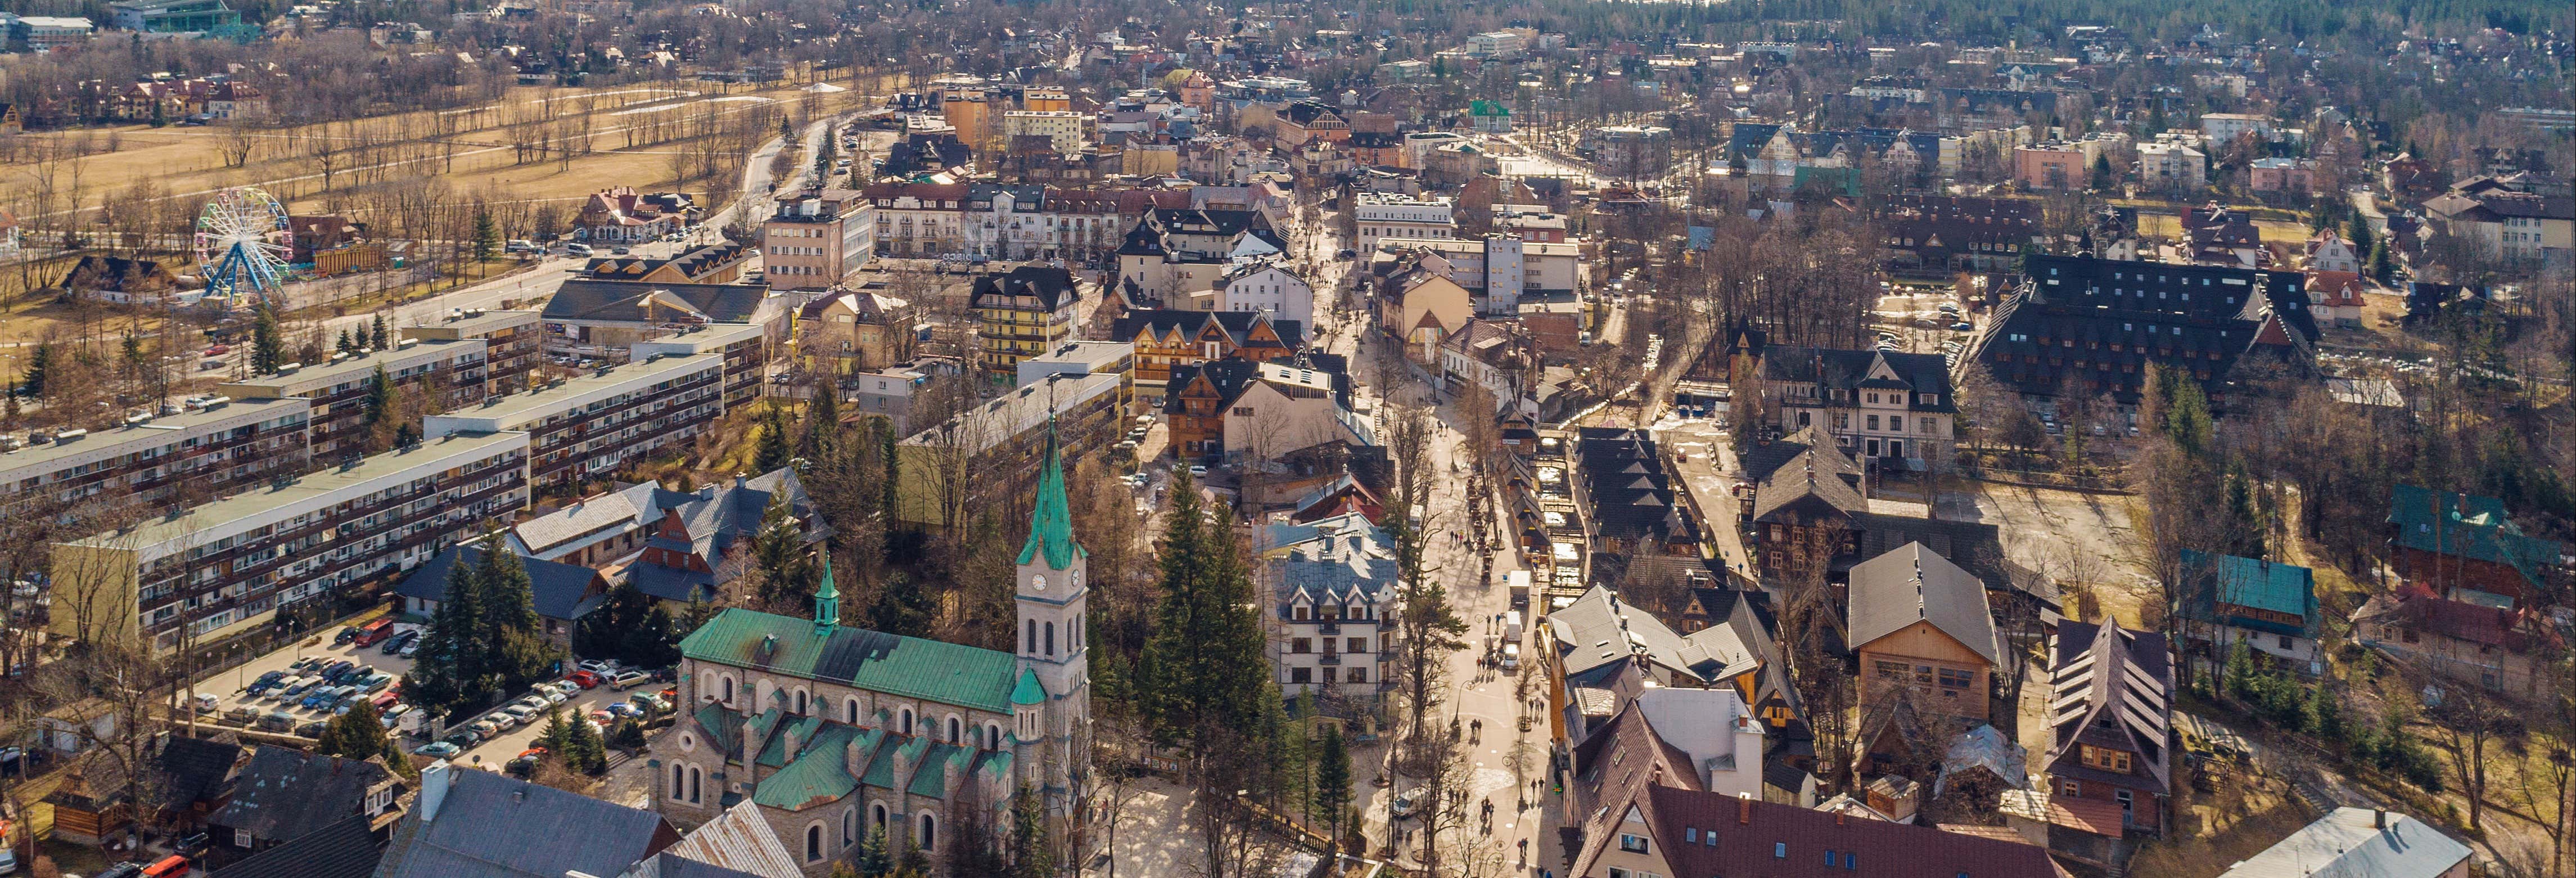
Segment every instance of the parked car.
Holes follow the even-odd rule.
[[[343,626],[334,637],[334,646],[348,645],[359,636],[359,629],[354,626]]]
[[[540,709],[520,702],[504,709],[501,713],[508,717],[513,726],[527,723],[540,713]]]
[[[567,676],[566,680],[584,689],[590,689],[597,688],[602,682],[601,674],[588,670],[577,670]]]
[[[605,712],[615,717],[640,717],[644,715],[644,710],[634,704],[627,702],[614,702],[605,707]]]
[[[628,671],[618,674],[613,680],[613,688],[623,691],[651,682],[651,675],[640,671]]]
[[[393,655],[415,642],[421,637],[421,631],[417,629],[412,629],[393,636],[385,641],[380,648],[380,654]]]
[[[619,666],[618,662],[611,660],[585,660],[578,663],[577,667],[581,670],[588,671],[601,676],[613,676]]]
[[[399,656],[406,659],[413,658],[416,654],[422,641],[416,638],[402,646],[398,653]]]
[[[327,664],[328,658],[321,656],[306,656],[298,659],[290,665],[288,669],[291,674],[299,674],[308,673]]]
[[[449,741],[443,740],[427,744],[413,750],[413,754],[434,758],[448,758],[456,756],[463,751],[462,747]]]
[[[204,715],[211,715],[218,712],[220,700],[218,696],[212,693],[197,693],[194,699],[196,713]]]
[[[294,731],[296,736],[319,739],[327,727],[327,722],[318,720],[305,723],[297,727]]]

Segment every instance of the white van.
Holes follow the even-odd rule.
[[[1514,672],[1518,671],[1521,648],[1519,642],[1507,642],[1502,650],[1501,669],[1506,672]]]
[[[1505,617],[1505,632],[1508,643],[1516,644],[1521,641],[1524,633],[1524,619],[1523,612],[1519,610],[1510,610]]]

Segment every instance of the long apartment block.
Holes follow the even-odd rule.
[[[65,430],[43,442],[0,455],[0,508],[19,512],[50,502],[68,511],[85,504],[160,504],[171,500],[206,499],[252,487],[270,479],[306,470],[306,424],[312,404],[304,399],[235,400],[221,398],[169,415],[132,421],[110,430]]]
[[[429,341],[481,340],[485,342],[484,396],[501,395],[528,390],[532,383],[531,374],[543,357],[544,336],[541,311],[531,310],[453,309],[449,314],[430,324],[400,328],[401,338]]]
[[[157,651],[222,638],[268,622],[279,610],[426,560],[443,547],[476,534],[486,520],[523,510],[529,501],[530,434],[522,432],[447,435],[119,529],[52,547],[53,621],[57,633],[76,638],[147,638]]]
[[[702,355],[720,356],[724,363],[724,400],[727,407],[749,404],[762,396],[765,368],[773,346],[784,344],[783,325],[778,329],[782,337],[771,338],[772,329],[764,325],[714,324],[694,326],[677,333],[634,343],[629,348],[630,360],[641,361],[656,355]]]
[[[404,339],[392,350],[340,358],[330,363],[286,367],[275,373],[220,385],[217,392],[238,399],[302,398],[311,404],[309,445],[312,463],[318,467],[335,465],[360,452],[364,444],[366,402],[379,368],[406,394],[424,394],[438,409],[455,410],[479,402],[485,394],[487,342],[482,339],[424,340]]]
[[[541,489],[600,476],[632,461],[690,439],[708,430],[725,410],[726,362],[717,353],[664,353],[653,349],[656,343],[638,343],[640,359],[570,379],[558,379],[530,393],[487,399],[482,405],[425,418],[425,434],[432,437],[461,433],[527,432],[531,437],[531,482]]]

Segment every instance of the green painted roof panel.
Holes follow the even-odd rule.
[[[869,691],[919,698],[998,713],[1010,712],[1010,697],[1019,675],[1016,659],[1010,653],[847,627],[819,628],[809,620],[730,607],[682,641],[683,656],[693,659],[845,684]]]

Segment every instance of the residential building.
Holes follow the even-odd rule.
[[[1071,154],[1079,152],[1084,145],[1087,114],[1069,111],[1011,110],[1003,113],[1004,135],[1011,140],[1024,136],[1045,138],[1050,148],[1060,153]]]
[[[581,618],[606,602],[612,581],[597,568],[579,563],[527,557],[506,544],[499,550],[510,552],[529,578],[531,603],[540,620],[547,640],[572,655],[572,636]],[[425,563],[409,571],[391,591],[402,600],[403,611],[425,619],[430,617],[446,599],[451,577],[460,566],[470,570],[482,562],[484,553],[491,550],[485,544],[469,543],[449,546]]]
[[[1168,388],[1176,384],[1178,368],[1229,358],[1258,362],[1288,357],[1305,347],[1304,324],[1276,319],[1262,311],[1205,311],[1148,309],[1128,312],[1111,325],[1110,340],[1133,343],[1135,354],[1133,383],[1136,400],[1154,408],[1162,406]]]
[[[1676,634],[1651,612],[1624,602],[1615,590],[1597,584],[1542,617],[1543,637],[1534,644],[1549,680],[1550,734],[1562,747],[1581,747],[1599,735],[1626,705],[1650,689],[1724,689],[1733,693],[1782,740],[1804,733],[1803,709],[1794,690],[1789,687],[1778,651],[1767,630],[1737,624],[1734,619],[1684,635]]]
[[[2540,614],[2530,609],[2508,609],[2442,597],[2423,584],[2407,583],[2390,593],[2373,596],[2353,617],[2354,640],[2385,654],[2397,666],[2413,674],[2497,693],[2524,702],[2551,696],[2547,662],[2566,648],[2566,641]]]
[[[1630,125],[1614,125],[1592,128],[1584,132],[1577,148],[1578,153],[1590,157],[1610,177],[1629,180],[1657,178],[1670,169],[1672,162],[1672,131],[1664,126]]]
[[[1290,358],[1254,363],[1248,380],[1221,407],[1223,421],[1221,448],[1229,458],[1270,462],[1319,445],[1338,442],[1356,446],[1379,445],[1374,426],[1366,417],[1353,411],[1353,386],[1342,357],[1318,352],[1303,352]],[[1202,451],[1217,450],[1203,443]]]
[[[780,319],[767,325],[717,325],[695,324],[683,326],[676,332],[650,340],[636,342],[628,347],[632,359],[649,361],[658,356],[707,356],[720,358],[723,363],[723,405],[728,410],[749,404],[761,396],[771,350],[785,338]]]
[[[1975,723],[1989,719],[1994,670],[2004,656],[1982,580],[1920,543],[1911,543],[1853,566],[1848,575],[1847,638],[1857,657],[1861,678],[1860,710],[1866,716],[1899,701],[1907,701],[1918,715],[1937,715]]]
[[[1161,395],[1160,405],[1167,431],[1167,443],[1179,460],[1214,459],[1224,451],[1227,434],[1225,424],[1231,402],[1254,383],[1258,362],[1238,356],[1171,366],[1169,382]]]
[[[1156,207],[1138,218],[1115,253],[1118,263],[1117,292],[1135,307],[1155,307],[1188,291],[1213,287],[1215,280],[1240,261],[1287,253],[1286,241],[1276,231],[1268,214],[1260,210],[1169,209]]]
[[[876,253],[875,237],[877,226],[874,203],[857,190],[825,188],[800,192],[777,200],[774,213],[763,222],[759,239],[765,279],[775,290],[819,290],[834,287],[864,266]]]
[[[686,196],[671,193],[641,194],[629,187],[619,186],[595,192],[586,198],[574,222],[574,235],[577,240],[607,244],[626,244],[656,240],[685,226],[694,207]]]
[[[301,839],[350,817],[364,818],[372,831],[390,826],[405,813],[401,806],[410,785],[384,765],[382,758],[352,759],[260,744],[239,771],[226,805],[208,817],[209,857],[230,861]]]
[[[2317,191],[2316,164],[2315,160],[2283,157],[2270,157],[2253,160],[2248,169],[2248,188],[2255,192],[2274,192],[2304,195]]]
[[[807,302],[797,311],[795,332],[798,366],[810,373],[847,376],[884,369],[911,358],[917,342],[915,312],[909,301],[877,292],[843,290],[828,292]]]
[[[2050,802],[2095,826],[2117,827],[2114,834],[2074,846],[2054,841],[2051,846],[2100,863],[2122,862],[2126,857],[2114,855],[2126,832],[2162,835],[2171,788],[2172,761],[2178,740],[2171,726],[2172,658],[2164,634],[2069,620],[2059,624],[2051,641],[2049,696],[2052,742],[2045,761]]]
[[[1303,524],[1276,523],[1263,527],[1260,574],[1267,585],[1264,624],[1280,689],[1288,694],[1323,693],[1369,702],[1392,681],[1382,665],[1395,657],[1389,640],[1397,606],[1394,546],[1391,538],[1360,514],[1345,514]]]
[[[414,805],[392,829],[375,878],[560,878],[574,872],[596,876],[618,876],[680,842],[682,834],[660,814],[524,781],[491,771],[459,767],[442,760],[421,770]]]
[[[2107,393],[2124,406],[2139,400],[2150,364],[2193,377],[2216,399],[2241,382],[2305,374],[2312,368],[2317,327],[2299,274],[2222,266],[2180,265],[2032,254],[2021,286],[1994,311],[1960,361],[1982,363],[2004,384],[2031,402],[2048,401],[2061,392]]]
[[[1882,233],[1891,268],[1944,272],[2009,270],[2016,265],[2020,251],[2038,234],[2039,204],[2024,199],[1938,195],[1896,195],[1874,210],[1873,219]]]
[[[842,381],[846,400],[860,416],[888,417],[896,436],[910,435],[923,425],[913,423],[912,410],[914,397],[923,392],[935,377],[961,372],[961,366],[951,358],[923,357],[874,371],[855,373]],[[1026,370],[1028,361],[1023,361],[1022,368]]]
[[[2576,261],[2576,198],[2569,198],[2563,185],[2554,189],[2530,184],[2527,178],[2479,177],[2453,185],[2452,189],[2423,203],[2426,219],[2443,234],[2460,240],[2488,255],[2516,261],[2535,261],[2561,269]]]
[[[1535,403],[1526,391],[1536,376],[1533,371],[1539,364],[1533,350],[1534,342],[1515,321],[1471,320],[1462,331],[1445,337],[1438,347],[1440,387],[1453,394],[1464,393],[1466,388],[1477,387],[1491,395],[1497,413],[1512,412],[1534,414]]]
[[[1211,288],[1186,293],[1189,308],[1205,311],[1255,311],[1267,313],[1273,320],[1293,321],[1302,325],[1311,325],[1314,308],[1314,294],[1310,284],[1274,256],[1238,262],[1214,279]]]
[[[1531,243],[1565,243],[1567,239],[1568,219],[1566,215],[1550,211],[1545,205],[1497,204],[1492,205],[1491,227],[1494,231]]]
[[[2362,270],[2365,254],[2361,253],[2333,229],[2319,231],[2310,237],[2305,245],[2306,257],[2305,268],[2311,272],[2332,272],[2356,274]]]
[[[1015,381],[1019,361],[1053,349],[1071,338],[1080,292],[1076,279],[1068,269],[1044,266],[1022,266],[1003,273],[986,274],[975,279],[970,305],[976,315],[980,342],[978,361],[985,378],[994,382]]]
[[[577,378],[553,380],[539,390],[425,418],[422,432],[432,438],[461,433],[523,432],[531,436],[529,482],[540,493],[580,486],[686,442],[712,428],[727,408],[723,394],[726,372],[722,357],[706,354],[651,355],[642,360],[601,368]]]
[[[960,520],[985,503],[1004,502],[997,493],[1034,480],[1041,448],[1052,442],[1072,459],[1106,449],[1125,429],[1126,412],[1118,405],[1123,376],[1104,374],[1075,376],[1049,375],[898,441],[898,516],[909,523],[937,525]]]
[[[1450,198],[1442,196],[1416,196],[1363,192],[1355,195],[1350,211],[1357,230],[1356,249],[1363,253],[1376,251],[1381,240],[1449,239],[1455,237],[1454,205]]]
[[[634,345],[712,326],[720,331],[742,326],[756,327],[767,345],[788,341],[796,297],[771,296],[763,283],[689,284],[573,279],[563,283],[541,312],[548,333],[547,352],[610,360],[631,357]]]
[[[1440,343],[1451,333],[1463,331],[1475,313],[1469,290],[1437,271],[1419,267],[1377,278],[1378,329],[1401,343],[1406,357],[1418,363],[1435,364]]]
[[[2367,875],[2376,878],[2470,878],[2473,849],[2405,813],[2356,807],[2339,807],[2261,852],[2234,864],[2218,878],[2330,878],[2342,875]]]
[[[781,837],[799,840],[805,874],[821,877],[876,832],[899,850],[918,850],[938,862],[967,838],[965,827],[1005,825],[1013,793],[1024,788],[1040,796],[1051,828],[1077,818],[1075,792],[1088,783],[1090,738],[1085,553],[1072,532],[1061,458],[1051,437],[1043,454],[1029,536],[1017,560],[1012,653],[840,626],[839,597],[826,560],[811,619],[729,608],[681,642],[683,704],[696,706],[680,718],[675,753],[653,771],[655,808],[688,820],[715,814],[729,797],[748,799]]]
[[[2450,600],[2510,610],[2528,606],[2545,594],[2547,572],[2564,551],[2559,542],[2526,535],[2498,498],[2435,490],[2404,484],[2393,487],[2388,519],[2393,553],[2391,566],[2406,583],[2419,585]]]
[[[2187,646],[2224,662],[2238,645],[2312,675],[2323,672],[2323,659],[2317,648],[2321,623],[2313,575],[2309,568],[2257,559],[2185,549],[2181,554],[2185,599],[2185,624],[2180,627]]]
[[[2142,188],[2171,192],[2197,192],[2207,187],[2207,158],[2203,152],[2186,143],[2162,140],[2137,144],[2137,171]]]
[[[506,532],[507,547],[533,564],[553,562],[580,569],[611,570],[649,595],[677,604],[717,597],[749,564],[747,548],[769,506],[784,492],[788,513],[809,544],[827,536],[831,525],[817,517],[814,503],[787,468],[679,492],[648,482],[627,484],[518,523]],[[548,618],[576,619],[589,595],[588,581],[572,570],[559,570],[552,590],[538,602],[564,612]],[[404,595],[434,603],[443,592],[436,579],[404,583]]]
[[[2210,113],[2201,117],[2201,132],[2208,140],[2218,144],[2231,143],[2239,137],[2250,134],[2261,140],[2270,140],[2276,131],[2269,116],[2253,114]]]
[[[235,493],[308,470],[307,423],[313,403],[303,398],[236,400],[219,397],[207,403],[190,405],[176,414],[133,421],[117,428],[95,431],[72,430],[34,434],[49,440],[0,455],[0,508],[21,513],[55,504],[158,505]]]
[[[477,533],[486,520],[524,508],[529,499],[527,480],[529,437],[524,432],[449,436],[355,460],[344,466],[216,501],[130,527],[53,545],[55,633],[76,638],[141,638],[163,652],[188,642],[210,642],[263,625],[283,608],[430,558],[439,548]]]
[[[1818,425],[1847,453],[1904,469],[1946,471],[1952,464],[1957,403],[1946,363],[1942,355],[1767,345],[1761,332],[1736,333],[1732,386],[1738,388],[1736,421],[1747,424],[1758,423],[1782,435]]]
[[[2088,143],[2051,143],[2016,147],[2013,152],[2014,164],[2014,182],[2024,190],[2063,191],[2086,188],[2090,179],[2093,162],[2099,152]]]
[[[1510,134],[1513,129],[1512,112],[1509,106],[1499,101],[1478,99],[1470,102],[1469,113],[1472,131],[1487,134]]]
[[[459,309],[426,325],[399,327],[399,338],[427,341],[458,341],[477,338],[485,343],[483,372],[484,396],[502,396],[527,390],[533,383],[535,369],[542,359],[545,338],[540,310],[507,310]]]
[[[274,373],[217,385],[216,392],[235,399],[252,400],[299,398],[310,403],[308,443],[312,466],[327,467],[364,454],[372,426],[366,403],[380,374],[392,383],[394,390],[424,403],[430,412],[478,404],[485,394],[487,341],[480,339],[426,340],[404,339],[392,349],[336,358],[328,363],[303,365],[289,364]]]
[[[1390,252],[1373,255],[1369,270],[1391,273],[1411,267],[1432,271],[1452,280],[1471,292],[1478,314],[1494,317],[1515,316],[1523,300],[1573,298],[1587,271],[1579,244],[1532,242],[1512,234],[1494,233],[1472,240],[1445,238],[1407,241],[1387,247]]]
[[[1749,521],[1752,540],[1747,548],[1765,581],[1796,581],[1821,571],[1830,583],[1856,563],[1917,542],[1975,575],[1993,595],[2013,595],[2012,603],[2021,603],[2024,595],[2053,610],[2053,592],[2005,558],[1995,524],[1935,519],[1924,505],[1869,497],[1873,485],[1861,465],[1831,442],[1819,427],[1810,427],[1749,449],[1741,459],[1745,475],[1755,486],[1750,502],[1739,506],[1741,517]]]
[[[1567,875],[1579,878],[1647,878],[1651,876],[1752,875],[1807,878],[1861,874],[1891,878],[2050,878],[2062,874],[2043,847],[1974,834],[1845,815],[1710,789],[1692,755],[1666,740],[1660,727],[1622,717],[1619,735],[1599,735],[1573,754],[1573,780],[1567,786],[1562,819],[1580,840]]]

